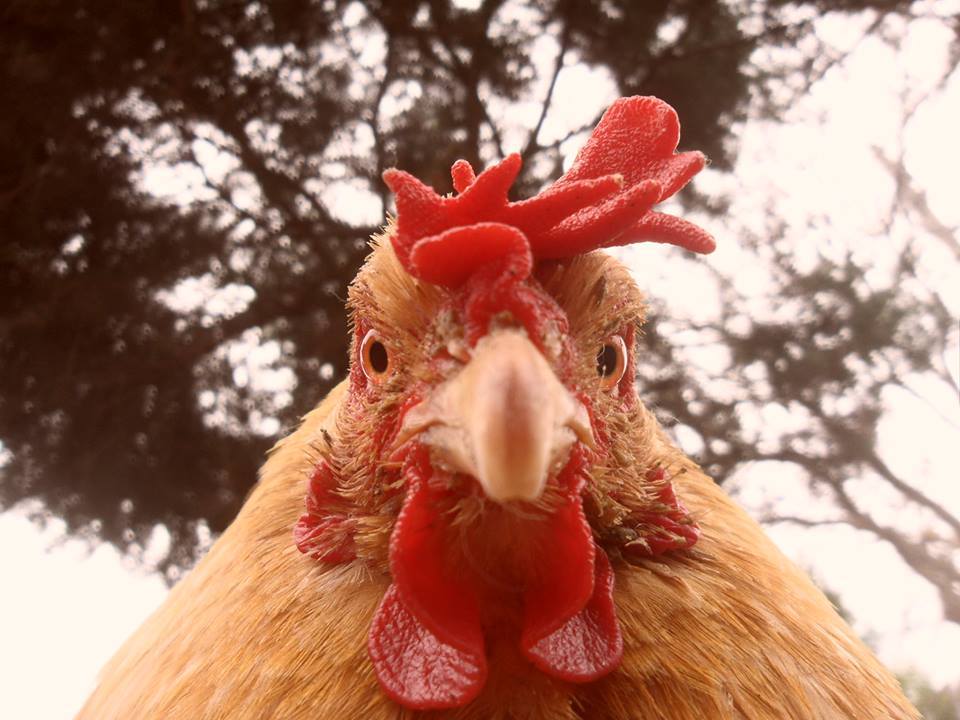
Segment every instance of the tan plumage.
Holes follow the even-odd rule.
[[[388,584],[386,546],[396,507],[374,496],[381,475],[364,460],[369,429],[351,412],[340,412],[348,397],[344,382],[274,450],[242,512],[209,553],[105,668],[100,685],[80,714],[81,720],[259,718],[406,718],[420,716],[391,702],[380,689],[367,656],[367,630]],[[699,523],[703,536],[691,550],[631,562],[611,554],[616,574],[615,600],[626,647],[621,667],[603,679],[583,685],[564,684],[534,669],[504,637],[489,639],[490,676],[480,696],[464,708],[426,714],[438,718],[503,718],[784,719],[918,718],[894,680],[831,607],[824,595],[772,545],[757,525],[664,436],[650,412],[639,403],[628,412],[598,397],[597,407],[614,436],[613,461],[594,471],[587,515],[598,539],[615,530],[625,511],[623,503],[649,501],[641,470],[655,463],[670,468],[678,494]],[[427,382],[430,373],[415,362],[416,354],[429,352],[429,333],[455,333],[447,319],[432,317],[440,292],[413,279],[400,268],[388,243],[380,243],[351,290],[351,311],[391,329],[413,376]],[[606,256],[596,253],[542,271],[537,278],[569,315],[574,344],[592,360],[597,340],[621,324],[642,320],[642,298],[624,269]],[[357,536],[359,559],[346,565],[326,565],[299,553],[290,532],[303,508],[306,481],[319,455],[331,458],[346,472],[344,495],[364,510]],[[634,499],[615,502],[613,489]]]

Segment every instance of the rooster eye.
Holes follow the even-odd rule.
[[[617,385],[625,373],[627,362],[627,351],[625,343],[621,336],[615,335],[606,340],[597,354],[597,371],[602,389],[609,389]]]
[[[371,328],[366,334],[361,342],[360,353],[361,368],[366,376],[371,382],[380,383],[387,377],[391,369],[390,357],[386,345],[381,341],[377,332]]]

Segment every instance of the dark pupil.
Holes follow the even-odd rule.
[[[389,365],[388,354],[386,348],[382,342],[378,341],[373,341],[369,348],[369,359],[371,368],[377,373],[383,373],[387,371]]]
[[[618,356],[616,347],[611,344],[604,344],[597,356],[597,366],[598,374],[602,377],[611,376],[615,371],[617,366]]]

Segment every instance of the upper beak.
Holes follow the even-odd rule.
[[[406,414],[397,441],[399,445],[418,433],[422,442],[431,447],[438,459],[456,471],[467,473],[476,478],[488,497],[499,502],[511,500],[536,500],[541,494],[551,470],[563,460],[577,439],[592,447],[593,437],[588,411],[561,383],[543,356],[521,330],[505,329],[494,332],[478,341],[470,360],[458,374],[438,387],[433,394]]]

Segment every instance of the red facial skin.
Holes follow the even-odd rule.
[[[567,174],[546,191],[528,200],[510,203],[506,194],[521,168],[519,155],[512,155],[478,176],[464,160],[451,168],[457,197],[444,198],[406,173],[389,169],[383,179],[397,195],[398,223],[391,242],[401,263],[413,277],[450,289],[471,347],[488,332],[492,317],[508,314],[543,352],[547,327],[566,336],[568,320],[557,303],[529,278],[538,260],[568,258],[597,248],[646,240],[674,243],[694,252],[712,252],[714,242],[706,232],[680,219],[651,211],[652,206],[678,191],[706,162],[700,153],[675,153],[680,128],[672,108],[653,97],[621,99],[612,105]],[[414,439],[406,446],[402,458],[403,503],[391,536],[389,558],[392,581],[373,620],[367,648],[382,689],[397,702],[412,709],[460,707],[481,692],[486,678],[485,619],[496,610],[498,598],[484,578],[451,563],[446,523],[438,522],[464,492],[454,480],[431,465],[428,450]],[[613,602],[613,571],[583,512],[583,495],[592,462],[602,456],[607,431],[592,418],[599,455],[577,443],[565,467],[548,481],[560,490],[562,503],[535,525],[536,542],[546,550],[522,579],[522,608],[518,642],[521,651],[540,671],[567,682],[589,682],[615,669],[622,655],[622,640]],[[307,511],[296,525],[295,538],[300,550],[325,563],[340,563],[355,559],[349,513],[336,512],[336,479],[327,464],[321,462],[309,484]],[[657,508],[628,518],[643,540],[623,546],[623,554],[647,556],[692,546],[698,533],[661,468],[653,468],[646,477],[657,489]],[[375,444],[379,453],[396,434],[404,412],[420,399],[413,394],[400,410],[381,420]],[[626,407],[636,402],[632,358],[617,392]],[[374,393],[355,357],[351,374],[351,395]],[[565,344],[560,364],[572,361],[570,342]],[[633,347],[633,329],[628,327],[624,341]],[[356,329],[359,338],[367,331],[361,320]],[[578,394],[589,410],[589,397]]]
[[[454,707],[468,703],[482,690],[487,672],[482,618],[485,607],[498,604],[497,590],[484,586],[484,578],[450,573],[444,524],[437,522],[460,497],[431,466],[427,448],[415,442],[403,451],[404,502],[390,540],[390,566],[393,580],[373,620],[369,636],[369,653],[384,691],[397,702],[415,709]],[[520,650],[540,671],[569,682],[589,682],[616,668],[622,653],[622,640],[613,603],[613,572],[605,552],[596,544],[583,510],[582,498],[591,462],[602,456],[605,434],[598,426],[598,456],[577,444],[565,468],[551,482],[563,489],[566,501],[549,519],[539,543],[551,550],[541,556],[523,594],[523,622],[518,638]],[[325,462],[320,464],[310,481],[306,512],[294,531],[299,548],[321,562],[333,564],[351,561],[355,556],[350,530],[353,521],[348,514],[334,513],[336,480]],[[646,478],[659,487],[663,510],[637,514],[626,522],[635,524],[639,540],[620,546],[625,555],[650,556],[689,547],[696,541],[698,531],[675,496],[662,468],[654,468]],[[394,437],[404,411],[418,402],[413,398],[392,420],[384,438]]]
[[[306,499],[306,511],[299,519],[294,529],[294,540],[299,550],[319,561],[334,564],[351,561],[357,556],[353,542],[352,531],[353,520],[348,516],[331,510],[331,506],[335,501],[334,490],[338,483],[330,467],[324,460],[317,466],[309,481]]]

